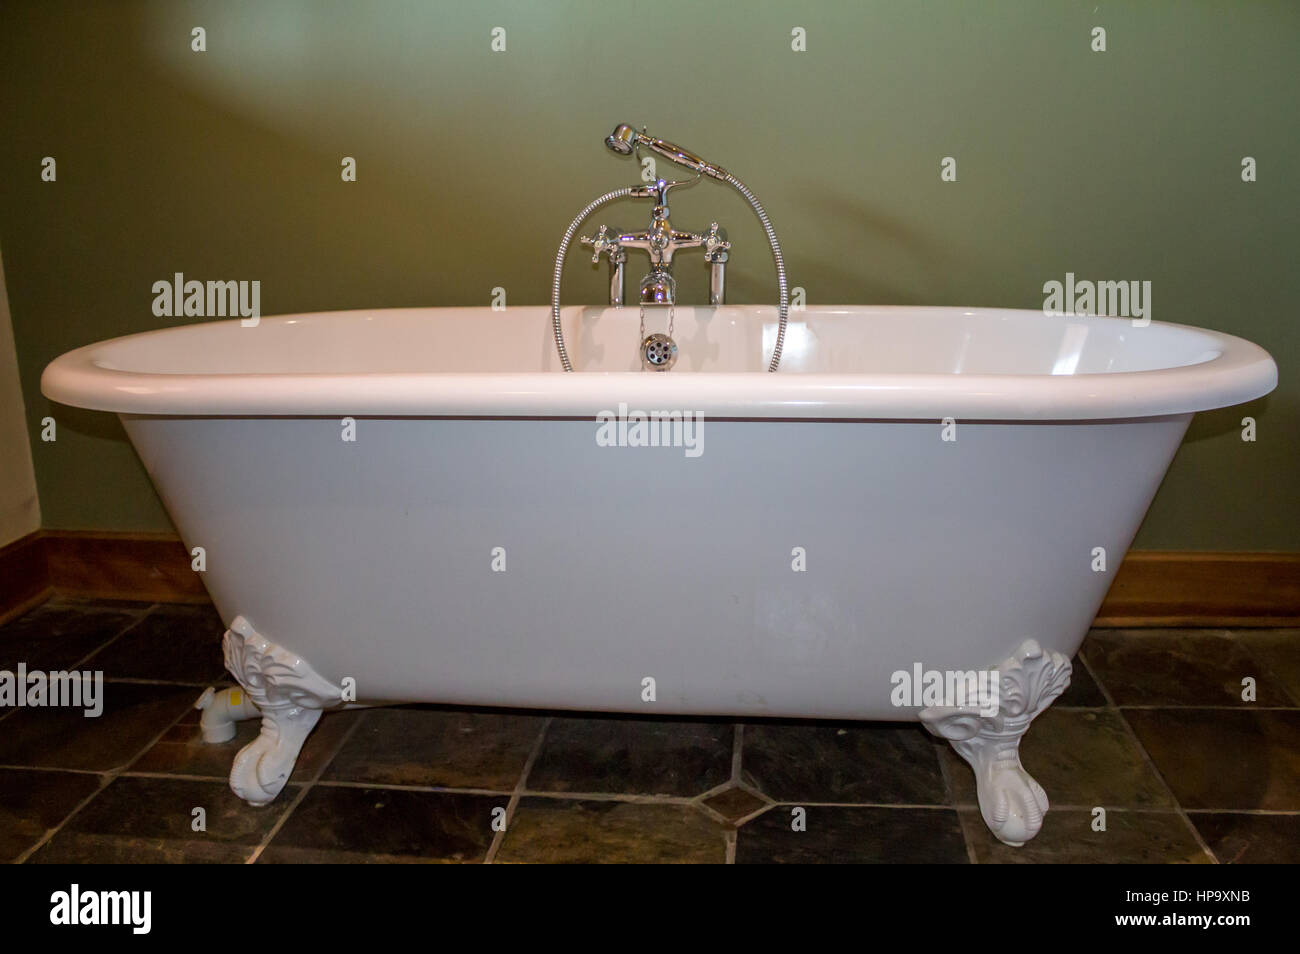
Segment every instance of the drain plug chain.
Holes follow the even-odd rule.
[[[678,347],[671,336],[674,329],[675,305],[669,305],[669,317],[667,333],[646,334],[645,307],[643,303],[640,308],[640,334],[641,340],[640,353],[643,370],[662,372],[671,369],[677,359]]]

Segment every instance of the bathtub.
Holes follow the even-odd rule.
[[[225,662],[242,689],[205,697],[204,730],[220,738],[233,718],[261,717],[263,733],[234,759],[231,787],[252,804],[267,804],[284,787],[304,739],[326,707],[414,702],[674,714],[921,721],[974,767],[983,818],[1002,841],[1020,845],[1040,829],[1048,798],[1020,764],[1017,746],[1031,720],[1067,687],[1071,663],[1195,411],[1253,400],[1275,387],[1275,363],[1254,343],[1194,327],[1010,310],[894,307],[810,307],[791,316],[780,372],[764,372],[777,326],[774,307],[677,308],[678,365],[668,374],[639,372],[636,309],[568,308],[562,319],[575,374],[561,372],[546,307],[446,308],[317,313],[183,326],[96,343],[61,356],[45,370],[41,388],[54,401],[118,414],[188,548],[203,548],[203,581],[226,625]],[[996,701],[950,691],[974,674],[989,674]]]

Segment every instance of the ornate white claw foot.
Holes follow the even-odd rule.
[[[234,760],[230,775],[230,785],[235,794],[255,806],[267,805],[276,797],[286,784],[305,739],[319,719],[322,709],[342,704],[343,690],[319,675],[302,659],[258,634],[243,616],[235,618],[223,639],[225,663],[263,717],[259,737],[243,747]]]
[[[980,812],[993,834],[1004,843],[1018,847],[1034,837],[1040,829],[1049,804],[1045,790],[1022,768],[1018,744],[1032,721],[1068,687],[1073,666],[1061,653],[1043,650],[1035,640],[1024,641],[1014,655],[999,666],[999,702],[996,714],[988,715],[975,706],[925,708],[919,715],[929,732],[950,741],[955,751],[971,765],[976,777]]]

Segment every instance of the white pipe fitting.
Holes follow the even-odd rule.
[[[195,708],[203,711],[200,722],[203,741],[207,743],[223,743],[232,740],[236,733],[235,723],[261,717],[261,712],[241,687],[234,687],[218,692],[209,686],[195,704]]]

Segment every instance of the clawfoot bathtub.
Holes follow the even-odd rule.
[[[791,316],[780,372],[764,373],[776,329],[773,307],[677,308],[678,363],[670,373],[641,373],[636,309],[567,308],[562,319],[575,374],[560,373],[547,308],[396,310],[310,314],[179,327],[91,345],[58,358],[44,373],[43,392],[57,402],[118,413],[187,546],[206,550],[205,584],[226,624],[225,659],[246,698],[205,695],[205,735],[226,732],[223,720],[261,716],[262,733],[235,758],[231,788],[255,805],[275,799],[323,708],[412,701],[636,712],[917,721],[950,742],[975,771],[982,817],[1003,842],[1021,844],[1038,833],[1049,799],[1020,763],[1019,742],[1033,718],[1066,688],[1074,655],[1195,411],[1251,400],[1273,389],[1277,370],[1266,352],[1241,339],[1180,325],[1002,310],[820,307]],[[988,672],[980,698],[941,689]]]

